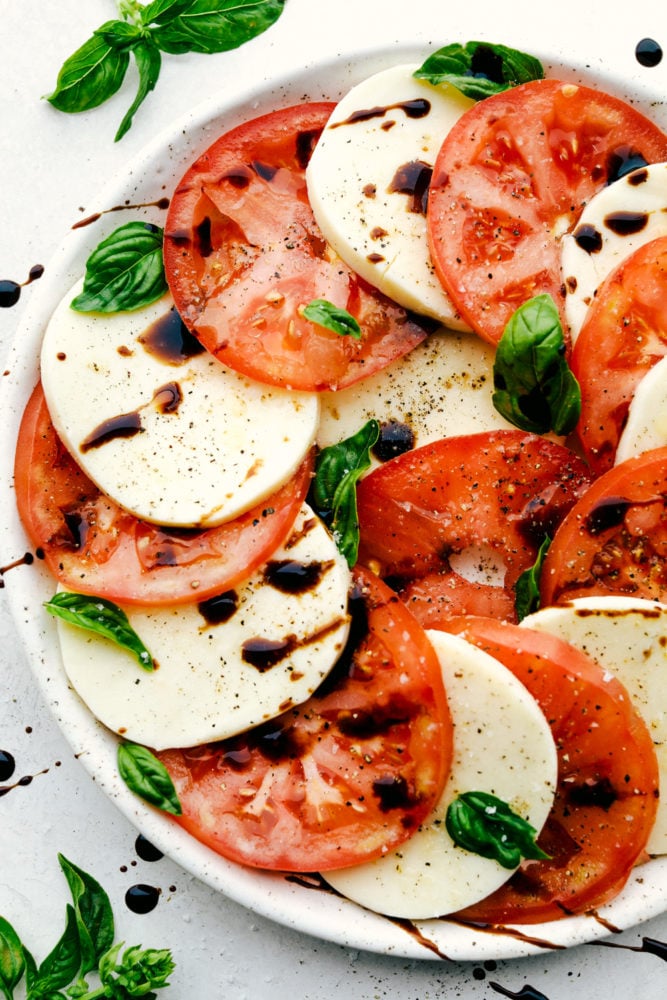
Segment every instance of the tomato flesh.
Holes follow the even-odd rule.
[[[564,446],[532,434],[510,429],[442,439],[398,456],[360,480],[357,497],[360,529],[360,561],[374,567],[402,593],[425,625],[436,625],[438,615],[471,613],[513,615],[515,584],[520,574],[533,564],[545,534],[550,534],[591,482],[585,463]],[[450,564],[454,557],[473,547],[485,549],[505,567],[500,585],[465,582]]]
[[[66,588],[128,604],[182,603],[200,601],[235,586],[263,562],[287,536],[306,495],[312,472],[312,455],[289,483],[251,510],[220,527],[198,530],[169,529],[137,519],[109,499],[89,480],[61,443],[51,422],[40,383],[29,398],[18,435],[15,465],[16,501],[24,527],[56,579]]]
[[[334,673],[308,702],[271,722],[234,739],[191,750],[170,750],[158,753],[173,778],[184,812],[177,821],[204,843],[227,858],[251,866],[275,870],[312,871],[343,867],[376,857],[404,842],[426,817],[442,791],[451,764],[452,730],[439,662],[424,632],[393,592],[369,572],[359,569],[354,576],[366,614],[361,640],[354,651],[343,656]]]
[[[634,393],[643,375],[667,353],[667,296],[664,291],[667,275],[667,236],[644,245],[629,256],[603,283],[596,293],[573,349],[571,367],[581,387],[582,405],[577,435],[583,453],[597,474],[611,468]]]
[[[612,179],[618,162],[636,157],[645,162],[667,160],[667,136],[639,112],[617,98],[589,88],[549,79],[526,83],[479,102],[461,117],[445,138],[434,167],[427,214],[430,247],[437,274],[466,322],[486,340],[497,344],[513,311],[523,302],[537,294],[550,293],[562,314],[563,296],[558,239],[572,227],[589,198]]]
[[[647,727],[635,709],[625,688],[592,659],[561,639],[518,626],[480,618],[462,618],[444,625],[445,630],[456,632],[502,662],[535,697],[550,724],[558,755],[558,780],[554,806],[537,842],[551,859],[525,862],[507,883],[489,897],[457,914],[463,919],[490,924],[542,922],[600,906],[619,891],[637,862],[644,859],[644,850],[657,813],[659,773],[652,739]]]
[[[616,594],[667,602],[667,446],[644,453],[621,463],[599,477],[570,512],[556,532],[544,562],[540,589],[542,604],[555,604],[579,597]]]
[[[164,256],[167,279],[178,311],[193,333],[224,364],[259,381],[306,391],[343,388],[377,371],[424,340],[428,328],[356,275],[328,246],[316,223],[308,201],[305,174],[310,154],[335,105],[326,102],[289,107],[257,118],[225,133],[189,168],[174,193],[165,227]],[[354,315],[361,327],[361,338],[336,333],[303,317],[303,307],[315,299],[324,299]]]

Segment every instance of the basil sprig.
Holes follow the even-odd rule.
[[[504,868],[512,869],[518,866],[522,858],[531,859],[548,859],[549,857],[536,843],[537,830],[520,816],[503,800],[489,793],[477,791],[470,791],[462,794],[449,805],[445,820],[448,833],[456,845],[481,856],[495,860]]]
[[[494,384],[493,403],[498,412],[513,424],[523,430],[543,434],[553,430],[558,435],[566,435],[574,428],[579,418],[581,407],[581,394],[579,385],[567,362],[565,355],[566,348],[558,311],[550,295],[543,294],[534,297],[521,305],[514,313],[507,324],[497,348],[494,364]]]
[[[169,986],[168,979],[175,967],[171,953],[168,949],[144,949],[140,946],[128,947],[120,957],[123,942],[114,944],[115,929],[113,913],[108,895],[96,879],[59,854],[58,859],[70,889],[73,902],[66,905],[64,929],[58,941],[43,961],[38,963],[7,919],[0,915],[0,994],[7,1000],[14,1000],[14,992],[25,975],[26,1000],[66,1000],[100,1000],[103,996],[126,1000],[132,997],[156,997],[153,991]],[[89,984],[87,980],[92,974],[100,984]]]
[[[545,557],[552,541],[547,535],[540,546],[534,564],[526,569],[518,578],[515,585],[515,606],[517,617],[519,621],[540,608],[540,578]]]
[[[164,764],[146,747],[132,743],[122,743],[118,745],[117,758],[119,774],[129,789],[145,801],[154,806],[173,815],[182,815],[182,808],[174,784]]]
[[[113,96],[122,86],[132,55],[138,69],[139,85],[136,97],[117,130],[115,141],[120,140],[130,128],[135,113],[156,84],[161,66],[161,53],[180,54],[191,52],[212,54],[234,49],[267,30],[283,12],[284,0],[155,0],[144,5],[137,0],[118,0],[119,18],[105,23],[65,61],[59,73],[55,90],[45,98],[57,109],[69,113],[87,111],[100,105]]]
[[[167,290],[163,258],[163,230],[154,224],[138,221],[131,221],[117,228],[96,247],[87,259],[82,292],[72,300],[71,306],[75,311],[112,313],[139,309],[159,299]]]
[[[441,48],[427,58],[413,75],[434,85],[445,83],[451,85],[473,100],[480,100],[523,83],[544,78],[544,70],[540,61],[533,56],[503,45],[479,41],[470,41],[464,44],[454,43]]]
[[[361,328],[357,320],[345,309],[337,306],[325,299],[314,299],[305,306],[302,311],[305,318],[340,335],[349,335],[356,339],[361,339]]]
[[[359,477],[370,467],[370,450],[379,438],[379,423],[372,419],[352,436],[336,444],[322,449],[316,460],[315,475],[309,495],[312,506],[330,528],[337,546],[351,568],[356,564],[359,544],[359,527],[357,511],[356,488]]]
[[[105,599],[88,595],[64,591],[55,594],[45,605],[46,610],[51,614],[73,625],[101,636],[112,641],[132,654],[142,668],[151,672],[155,666],[152,656],[130,623],[124,611],[114,603]]]

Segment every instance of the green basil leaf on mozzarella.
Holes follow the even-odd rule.
[[[579,386],[565,359],[565,342],[558,312],[551,296],[545,294],[536,296],[518,308],[508,323],[498,345],[494,367],[494,405],[505,418],[520,429],[540,434],[553,431],[558,435],[566,435],[573,429],[580,417],[581,397]]]
[[[361,328],[357,320],[347,310],[343,309],[324,299],[314,299],[303,308],[303,315],[313,322],[342,336],[349,335],[356,339],[361,339]]]
[[[83,290],[71,301],[71,308],[80,312],[98,312],[111,313],[138,309],[155,301],[164,295],[167,290],[162,253],[163,230],[154,224],[138,221],[131,221],[119,227],[101,242],[87,259]]]
[[[182,808],[174,784],[164,764],[146,747],[130,743],[120,743],[117,752],[117,763],[120,776],[130,790],[150,804],[173,815],[182,815]]]
[[[131,625],[124,611],[116,604],[106,599],[67,591],[62,591],[55,594],[44,606],[50,614],[82,629],[95,633],[129,651],[144,670],[152,671],[155,667],[153,658],[141,639]]]
[[[536,829],[510,807],[504,800],[483,791],[469,791],[461,794],[448,806],[446,817],[446,828],[454,843],[466,850],[497,861],[504,868],[515,869],[522,859],[546,859],[550,857],[536,844]]]
[[[535,57],[504,45],[478,41],[471,41],[464,44],[454,43],[443,47],[428,57],[414,75],[419,79],[423,79],[435,85],[448,84],[455,87],[468,97],[478,100],[521,84],[544,77],[544,70],[540,61]]]
[[[377,420],[369,420],[356,434],[336,444],[323,449],[317,457],[315,475],[311,490],[311,497],[314,507],[331,529],[339,549],[350,567],[354,566],[357,560],[359,536],[356,495],[357,481],[371,465],[370,450],[379,438],[379,426]]]

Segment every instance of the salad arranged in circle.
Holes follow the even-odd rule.
[[[324,885],[369,909],[403,920],[448,917],[487,926],[540,923],[596,910],[622,892],[635,867],[667,851],[667,762],[659,722],[667,712],[667,691],[654,680],[667,665],[667,396],[655,374],[665,354],[666,217],[654,208],[656,181],[667,162],[667,134],[619,98],[566,79],[547,79],[537,59],[499,44],[448,44],[420,64],[400,64],[363,80],[336,102],[302,102],[246,120],[218,137],[189,166],[171,194],[164,228],[134,219],[105,236],[54,313],[42,339],[39,380],[26,406],[15,452],[16,503],[27,535],[54,577],[54,593],[42,612],[55,618],[66,677],[90,710],[119,739],[118,771],[131,789],[214,851],[239,865],[285,873],[321,873]]]

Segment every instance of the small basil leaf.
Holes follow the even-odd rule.
[[[187,10],[192,5],[192,0],[153,0],[153,2],[147,4],[141,8],[139,12],[143,26],[148,26],[154,24],[166,24]]]
[[[157,45],[165,52],[179,54],[187,52],[216,53],[236,48],[267,30],[283,12],[284,0],[193,0],[189,7],[178,16],[153,30],[152,36]]]
[[[540,547],[534,564],[523,572],[516,581],[515,588],[515,608],[519,622],[528,615],[538,610],[540,606],[540,579],[543,563],[552,539],[546,536]]]
[[[0,915],[0,991],[7,1000],[12,1000],[14,990],[22,978],[26,964],[23,950],[20,939],[11,924]]]
[[[369,420],[357,433],[337,444],[322,449],[317,458],[314,478],[309,494],[314,508],[330,528],[337,546],[351,568],[357,561],[359,538],[359,528],[357,512],[356,487],[360,476],[370,467],[370,450],[379,438],[379,423],[375,420]]]
[[[51,995],[68,986],[77,974],[81,963],[81,958],[76,915],[73,907],[68,903],[66,910],[66,927],[58,942],[37,969],[36,980],[30,990],[29,995],[38,998]]]
[[[326,299],[314,299],[302,309],[303,317],[315,323],[340,335],[348,335],[357,339],[361,339],[361,328],[357,320],[346,310],[336,306]]]
[[[149,93],[154,89],[158,79],[161,67],[161,57],[159,49],[150,38],[146,38],[134,47],[133,52],[139,74],[139,85],[137,94],[132,104],[123,118],[115,136],[115,141],[119,141],[131,127],[134,115]]]
[[[107,23],[94,31],[93,35],[99,37],[111,47],[120,51],[129,49],[139,42],[142,37],[141,29],[136,25],[123,21],[116,20]]]
[[[550,295],[537,295],[521,305],[511,317],[498,344],[494,365],[494,386],[493,403],[498,412],[510,422],[521,429],[541,434],[553,431],[559,435],[566,435],[573,429],[579,418],[581,406],[581,395],[578,382],[567,364],[564,339],[558,311]]]
[[[117,92],[123,82],[129,63],[128,51],[118,49],[110,45],[101,35],[96,33],[65,61],[59,73],[55,90],[45,98],[58,110],[69,113],[81,112],[97,107]],[[98,30],[103,32],[116,22],[109,21]]]
[[[471,41],[463,45],[456,43],[443,47],[428,57],[413,75],[434,85],[445,83],[455,87],[472,100],[479,100],[521,84],[544,78],[544,70],[539,60],[518,50],[502,45],[478,41]]]
[[[512,869],[518,866],[522,858],[539,860],[550,857],[536,843],[537,831],[500,798],[486,792],[468,792],[462,794],[449,805],[445,819],[447,831],[456,845],[481,856],[495,860],[505,868]]]
[[[58,854],[59,863],[70,888],[76,915],[81,949],[81,977],[96,968],[100,956],[113,944],[114,930],[114,920],[111,904],[107,893],[93,877],[66,859],[62,854]]]
[[[167,291],[162,252],[163,232],[160,227],[139,221],[132,221],[118,228],[99,244],[87,260],[83,290],[70,304],[74,310],[84,312],[97,311],[108,313],[139,309],[157,300]]]
[[[121,777],[130,790],[149,803],[166,812],[176,815],[181,815],[182,809],[172,780],[165,766],[149,749],[137,744],[123,743],[118,746],[118,769]]]
[[[71,592],[62,591],[55,594],[44,606],[49,613],[73,625],[106,638],[131,653],[143,669],[151,672],[155,666],[151,655],[131,625],[124,611],[112,602],[102,598]]]

